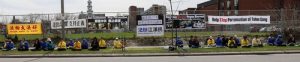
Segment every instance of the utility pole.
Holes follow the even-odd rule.
[[[62,38],[65,39],[65,33],[66,35],[65,30],[64,18],[65,20],[64,14],[65,16],[64,9],[64,0],[61,0],[61,11],[62,19],[61,23],[62,29],[61,30],[62,34]]]
[[[173,9],[172,0],[169,0],[171,9],[171,19],[174,25],[174,21],[175,22],[173,17],[174,15]],[[172,46],[174,43],[173,34],[174,26],[172,26]],[[175,39],[178,37],[177,32],[177,28],[175,28],[175,32],[176,30],[175,34],[176,38]]]

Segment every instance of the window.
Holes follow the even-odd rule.
[[[239,10],[238,6],[239,4],[239,0],[234,0],[234,7],[235,13],[234,11],[235,15],[238,15],[238,10]]]

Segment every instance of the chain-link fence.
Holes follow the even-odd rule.
[[[262,35],[256,33],[267,33],[275,31],[282,32],[288,29],[293,29],[293,31],[299,31],[300,28],[299,23],[300,14],[299,10],[226,10],[222,11],[218,10],[200,10],[194,11],[186,11],[174,12],[180,14],[174,14],[176,15],[199,14],[204,14],[204,19],[200,19],[205,23],[205,29],[198,29],[178,28],[179,36],[184,37],[187,42],[189,36],[198,36],[203,40],[209,36],[215,36],[220,35],[225,33],[230,36],[237,35],[242,36],[248,34],[252,34],[249,32],[254,32],[253,36],[254,35]],[[161,39],[156,39],[156,37],[149,37],[149,39],[141,38],[135,36],[135,32],[131,31],[130,32],[129,23],[133,21],[130,19],[132,14],[128,12],[95,12],[94,15],[95,20],[87,22],[87,28],[74,28],[66,30],[67,38],[85,38],[100,37],[104,37],[111,40],[116,37],[120,37],[131,41],[132,45],[138,45],[134,43],[138,43],[140,45],[168,45],[170,38],[175,37],[170,35],[174,33],[174,29],[166,29],[165,36],[159,37]],[[51,29],[51,21],[58,21],[62,19],[61,14],[57,13],[55,14],[38,14],[16,15],[0,15],[0,20],[2,24],[2,27],[5,27],[5,24],[20,24],[24,23],[28,24],[33,23],[41,23],[43,27],[43,35],[39,35],[39,38],[53,37],[61,35],[61,31],[57,29]],[[245,24],[225,25],[221,25],[207,24],[207,17],[210,16],[250,16],[248,15],[263,16],[270,16],[271,24]],[[86,19],[86,13],[66,13],[64,17],[66,19],[64,20]],[[137,15],[147,15],[145,14],[134,14]],[[151,43],[144,43],[149,41]],[[190,21],[188,20],[181,20],[184,21]],[[167,14],[166,17],[171,14]],[[165,19],[166,22],[169,19]],[[3,33],[6,30],[2,30]],[[144,42],[138,42],[142,40]],[[170,13],[169,11],[165,13]]]

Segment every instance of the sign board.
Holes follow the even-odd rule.
[[[137,30],[136,33],[137,31],[137,36],[163,36],[164,34],[164,26],[162,25],[147,25],[143,26],[137,26]]]
[[[270,16],[208,16],[208,24],[270,24]]]
[[[206,25],[207,23],[205,21],[205,15],[203,14],[188,14],[184,15],[175,15],[174,14],[173,19],[172,21],[171,15],[167,16],[166,19],[167,17],[166,24],[166,29],[171,29],[173,26],[173,22],[175,23],[177,23],[173,21],[175,20],[177,20],[180,22],[176,22],[180,24],[179,28],[184,29],[206,29]]]
[[[164,34],[164,20],[163,22],[164,16],[162,15],[138,15],[137,18],[138,22],[137,20],[137,28],[136,35],[139,36],[163,36]]]
[[[42,34],[42,28],[41,24],[7,24],[7,33],[11,35],[16,34]]]
[[[76,20],[65,20],[64,24],[65,22],[64,26],[65,24],[65,28],[86,28],[87,24],[86,20],[84,19],[80,19]],[[51,29],[61,29],[62,28],[61,25],[62,25],[61,21],[51,21]]]

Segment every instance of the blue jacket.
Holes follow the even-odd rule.
[[[278,35],[275,41],[275,45],[278,46],[283,45],[283,43],[282,36],[280,35]]]
[[[20,48],[25,49],[29,49],[29,45],[28,41],[24,41],[20,43],[19,46]]]
[[[47,46],[48,46],[47,42],[41,42],[41,45],[42,49],[48,49]]]
[[[67,45],[67,47],[73,47],[74,45],[74,41],[72,40],[71,39]]]
[[[269,43],[267,44],[271,44],[274,45],[275,39],[273,37],[269,37],[271,38],[268,38],[267,42]]]
[[[222,38],[220,37],[219,36],[216,40],[216,46],[223,46],[222,42]]]
[[[176,41],[176,45],[183,45],[182,39],[181,41],[180,38],[177,38]]]
[[[9,50],[13,49],[15,46],[13,42],[6,42],[6,49]]]
[[[240,46],[240,39],[236,38],[234,39],[235,41],[235,46]]]
[[[47,48],[50,49],[54,49],[55,47],[54,43],[51,41],[47,41],[46,45],[47,43]]]
[[[88,49],[89,47],[89,41],[87,39],[83,39],[82,43],[81,41],[82,45],[82,49]]]

